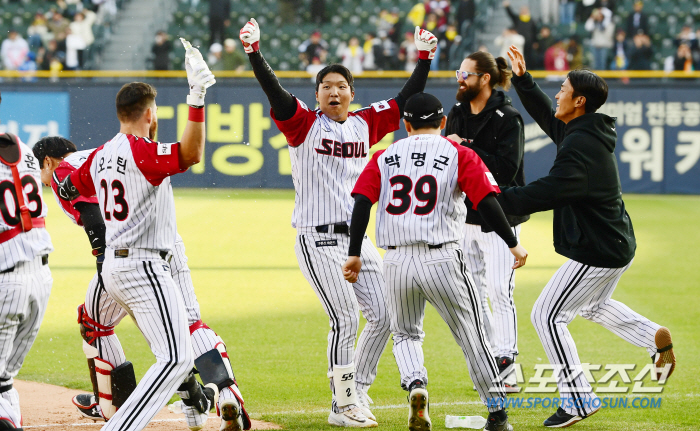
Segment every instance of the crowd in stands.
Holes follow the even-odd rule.
[[[6,4],[14,6],[16,12],[21,11],[26,14],[29,9],[34,13],[29,26],[25,28],[9,27],[0,36],[0,55],[3,69],[24,71],[45,70],[55,71],[66,70],[80,70],[88,66],[93,54],[91,50],[95,41],[94,27],[99,26],[103,29],[113,21],[117,11],[117,0],[67,0],[22,2],[9,0]]]

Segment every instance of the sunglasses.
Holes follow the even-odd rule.
[[[461,76],[461,78],[466,81],[467,80],[469,76],[473,75],[474,76],[481,76],[485,74],[483,73],[478,73],[456,70],[456,77],[458,80]]]

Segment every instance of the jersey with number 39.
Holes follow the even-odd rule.
[[[501,193],[495,179],[475,152],[439,135],[423,134],[402,139],[374,155],[360,176],[352,193],[365,195],[374,203],[378,202],[376,228],[377,245],[382,248],[420,243],[437,244],[460,241],[467,210],[464,201],[464,192],[468,196],[475,210],[481,200],[490,193]]]
[[[167,144],[155,142],[148,139],[119,133],[112,140],[95,150],[89,157],[71,176],[71,180],[82,196],[96,195],[105,221],[107,246],[114,249],[137,248],[168,251],[172,250],[176,233],[175,210],[170,175],[186,171],[180,169],[178,151],[179,143]]]
[[[346,122],[337,122],[324,115],[319,109],[311,110],[302,102],[297,99],[297,110],[293,117],[284,121],[274,120],[288,141],[292,167],[292,175],[295,188],[295,206],[292,218],[292,226],[296,228],[316,226],[350,221],[354,204],[350,194],[354,185],[367,162],[370,147],[380,141],[385,135],[398,129],[400,114],[396,101],[392,99],[375,103],[368,107],[349,113]]]
[[[32,229],[0,243],[0,272],[15,266],[18,262],[31,261],[37,256],[49,254],[53,249],[49,234],[44,227],[33,227]],[[47,207],[43,200],[39,164],[32,151],[17,138],[20,153],[17,168],[22,186],[24,202],[28,209],[32,219],[45,219],[47,212]],[[0,161],[0,235],[16,228],[20,225],[21,221],[17,194],[11,167]]]

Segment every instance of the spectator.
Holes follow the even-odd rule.
[[[154,70],[170,70],[170,60],[169,55],[172,48],[172,44],[166,32],[161,30],[156,33],[155,40],[152,46],[151,51],[153,55],[153,66]]]
[[[559,25],[570,25],[574,24],[575,20],[576,8],[577,4],[577,0],[560,0],[559,9],[560,18],[559,19]]]
[[[398,57],[399,61],[405,65],[404,70],[410,72],[414,70],[417,63],[418,57],[418,53],[417,49],[415,45],[414,36],[414,32],[406,32],[404,40],[401,44],[399,48]]]
[[[678,48],[678,46],[684,43],[688,45],[692,49],[696,48],[698,44],[695,33],[693,33],[692,28],[688,25],[684,25],[680,33],[676,36],[675,40],[675,44]]]
[[[461,34],[465,22],[472,23],[474,19],[476,10],[475,7],[475,0],[460,0],[457,9],[456,15],[455,15],[457,31]]]
[[[230,19],[229,19],[231,8],[231,4],[230,0],[209,0],[209,16],[210,38],[209,43],[212,44],[217,42],[221,43],[225,38],[226,29],[230,26]]]
[[[377,32],[384,31],[389,34],[393,29],[396,23],[395,16],[390,13],[387,9],[382,9],[379,14],[379,16],[376,21],[376,28]]]
[[[525,39],[522,35],[518,34],[514,27],[511,27],[504,29],[501,35],[497,36],[494,41],[494,45],[500,49],[499,56],[504,58],[508,58],[507,53],[511,45],[515,45],[519,52],[524,52]]]
[[[606,70],[608,63],[607,59],[610,51],[614,43],[614,25],[612,22],[612,14],[610,10],[606,8],[599,8],[593,10],[592,14],[585,23],[585,28],[591,35],[591,49],[594,60],[593,68],[596,70]]]
[[[649,34],[648,21],[648,17],[643,11],[643,3],[641,0],[637,0],[634,4],[634,12],[629,15],[627,19],[627,36],[632,39],[637,33]]]
[[[352,36],[347,44],[342,44],[338,47],[337,54],[342,60],[342,64],[351,71],[354,75],[363,72],[363,67],[364,55],[363,48],[360,46],[358,37]]]
[[[65,55],[64,70],[78,70],[82,68],[82,56],[80,52],[86,48],[85,42],[80,35],[73,34],[71,28],[66,29],[65,46],[66,44]]]
[[[37,70],[37,64],[35,61],[37,55],[33,52],[29,51],[23,64],[19,66],[18,71],[32,72]],[[21,79],[26,82],[33,82],[37,81],[37,77],[25,77]]]
[[[537,39],[534,43],[532,49],[532,70],[544,70],[544,59],[546,50],[553,45],[556,41],[552,35],[550,27],[544,24],[540,29]]]
[[[326,62],[329,44],[322,38],[320,31],[316,31],[310,36],[311,37],[298,46],[300,59],[302,62],[302,66],[305,70],[308,65],[312,63],[313,58],[318,57],[321,64]]]
[[[439,41],[440,64],[445,65],[450,65],[450,56],[452,47],[455,43],[460,44],[462,37],[459,33],[455,24],[453,23],[449,23],[443,36]],[[457,60],[463,60],[462,56],[460,53]]]
[[[326,5],[325,0],[311,0],[310,9],[311,7],[311,16],[312,22],[318,24],[322,24],[327,22],[326,15]]]
[[[429,13],[428,15],[427,13],[426,19],[422,27],[423,28],[435,34],[439,34],[438,29],[438,19],[437,15],[433,13]]]
[[[300,0],[278,0],[278,13],[280,17],[284,17],[285,22],[292,24],[299,24],[299,19],[296,11],[300,9]]]
[[[556,71],[565,71],[570,70],[568,60],[568,55],[564,41],[559,41],[546,50],[545,55],[545,70]]]
[[[74,21],[69,24],[73,34],[80,36],[88,47],[94,42],[94,35],[92,29],[92,25],[94,24],[96,17],[95,13],[86,9],[86,10],[76,13],[74,17]]]
[[[54,10],[50,12],[51,18],[46,24],[49,30],[52,34],[54,38],[59,39],[60,35],[63,35],[63,38],[65,38],[65,33],[70,24],[70,22],[59,13]]]
[[[651,70],[651,63],[653,56],[653,52],[650,39],[648,35],[644,33],[639,33],[634,35],[632,41],[633,43],[629,52],[629,61],[628,70]]]
[[[317,73],[327,66],[326,65],[319,57],[316,57],[312,58],[311,62],[306,68],[306,72],[312,75],[312,82],[315,82],[316,77]]]
[[[537,33],[537,26],[533,20],[528,6],[526,5],[521,6],[519,15],[516,15],[510,6],[510,1],[506,0],[503,4],[510,18],[517,33],[524,37],[525,41],[524,49],[523,53],[526,58],[532,58],[532,46],[535,40]]]
[[[628,50],[627,43],[626,34],[624,30],[618,30],[616,34],[615,39],[612,61],[610,65],[610,70],[627,70],[629,61],[627,52]]]
[[[578,22],[583,22],[588,19],[594,9],[598,8],[597,0],[581,0],[580,5],[577,9],[577,18],[576,16]]]
[[[38,50],[37,61],[37,65],[39,70],[62,70],[63,66],[59,57],[65,57],[65,53],[63,53],[59,56],[59,53],[56,39],[52,39],[48,42],[46,50],[43,47]],[[60,66],[55,65],[57,62]]]
[[[49,32],[46,22],[46,18],[41,12],[37,12],[32,23],[27,30],[28,42],[30,49],[36,50],[40,47],[45,45],[52,37]]]
[[[431,0],[425,2],[425,6],[426,14],[434,14],[437,18],[437,33],[433,32],[433,30],[427,29],[435,34],[444,32],[447,26],[448,21],[448,17],[450,13],[450,0]]]
[[[381,63],[377,62],[377,59],[375,59],[378,68],[382,70],[400,70],[401,66],[398,57],[398,48],[394,42],[389,38],[387,32],[377,32],[381,43],[382,56],[381,54]],[[434,60],[431,64],[432,67],[432,63],[436,63]]]
[[[224,66],[224,70],[242,71],[245,70],[246,66],[249,62],[242,52],[238,48],[238,43],[231,38],[229,38],[224,41],[224,50],[222,54],[222,61]]]
[[[364,57],[363,64],[363,70],[377,70],[377,59],[380,63],[383,62],[383,56],[380,39],[378,39],[374,33],[365,33],[365,40],[363,46]]]
[[[15,29],[10,29],[8,33],[8,38],[4,40],[0,46],[0,56],[6,70],[17,70],[21,65],[25,63],[27,55],[29,51],[29,45],[18,33]]]
[[[207,63],[212,71],[217,71],[224,70],[222,60],[221,62],[223,48],[222,44],[218,43],[213,43],[209,49],[209,53],[207,59]]]
[[[583,67],[583,50],[581,44],[579,43],[578,36],[574,35],[569,40],[567,47],[567,61],[569,65],[570,70],[574,70],[579,69]]]
[[[676,55],[674,59],[674,70],[679,71],[691,72],[698,69],[697,65],[693,58],[691,50],[689,44],[682,42],[678,47]]]
[[[540,0],[540,14],[541,12],[540,18],[542,23],[549,25],[558,25],[560,16],[559,13],[559,4],[560,0]]]

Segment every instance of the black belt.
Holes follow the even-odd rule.
[[[47,265],[48,263],[48,255],[42,255],[41,257],[42,261],[42,265]],[[14,266],[2,271],[0,271],[0,274],[3,274],[13,272],[15,268],[15,266]]]
[[[349,226],[345,223],[335,223],[337,224],[316,226],[315,228],[318,233],[327,233],[331,232],[331,226],[332,228],[332,233],[339,234],[344,234],[349,235]]]
[[[442,242],[441,244],[437,244],[433,245],[432,244],[428,244],[428,248],[431,249],[438,249],[442,248],[444,244]],[[393,250],[394,250],[398,247],[396,246],[388,246],[388,249]]]
[[[114,252],[115,258],[125,258],[129,256],[129,249],[115,249]],[[158,251],[159,256],[163,259],[167,261],[168,252],[166,251]]]

